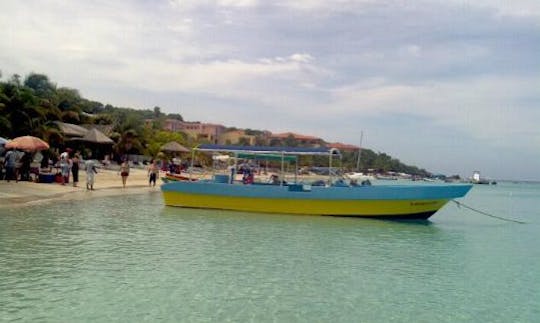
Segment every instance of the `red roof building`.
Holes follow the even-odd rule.
[[[334,143],[329,143],[328,146],[332,148],[335,148],[341,151],[356,151],[360,150],[360,147],[355,145],[340,143],[341,142],[338,142]]]
[[[271,134],[269,137],[269,141],[278,140],[282,141],[291,138],[297,141],[298,144],[303,145],[319,146],[323,144],[324,144],[324,140],[320,138],[312,136],[293,133],[291,132],[285,132],[287,133],[283,133]]]

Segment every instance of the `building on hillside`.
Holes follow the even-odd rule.
[[[347,152],[345,151],[352,152],[356,152],[360,150],[360,147],[358,146],[337,142],[335,143],[328,143],[327,146],[331,148],[335,148],[342,152]]]
[[[316,147],[324,145],[324,140],[320,138],[312,136],[293,133],[291,132],[282,133],[272,134],[269,137],[269,141],[271,145],[275,145],[279,143],[283,145],[290,145],[289,140],[293,141],[296,144],[300,146],[311,146]]]
[[[174,132],[182,131],[184,122],[180,120],[174,119],[165,119],[163,126],[163,129],[168,130]]]
[[[165,119],[163,123],[162,129],[165,130],[175,132],[182,132],[195,139],[200,140],[205,140],[209,142],[214,144],[218,143],[218,139],[221,134],[225,132],[226,128],[225,126],[218,124],[205,123],[197,122],[191,122],[183,121],[175,119]],[[147,127],[152,126],[154,119],[146,119],[145,123]]]
[[[180,120],[174,119],[165,119],[163,122],[162,129],[174,132],[183,131],[183,126],[185,122]],[[145,119],[146,126],[152,126],[153,124],[156,120],[154,119],[147,119],[146,121]]]
[[[205,140],[211,143],[217,143],[220,135],[227,130],[225,126],[219,124],[215,124],[196,122],[182,122],[181,127],[179,130],[185,133],[189,136],[193,138],[201,140]]]
[[[252,135],[247,135],[245,130],[234,130],[230,131],[224,132],[218,137],[218,144],[227,145],[248,145],[252,146],[256,144],[256,136]]]

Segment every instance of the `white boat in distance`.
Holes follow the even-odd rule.
[[[349,172],[344,174],[344,177],[350,180],[354,180],[358,182],[367,181],[365,180],[371,181],[375,180],[375,177],[374,176],[365,174],[361,172]]]

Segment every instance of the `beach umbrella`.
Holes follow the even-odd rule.
[[[28,151],[35,151],[44,150],[49,148],[49,144],[41,139],[33,136],[24,136],[18,137],[12,140],[8,141],[5,145],[6,148],[11,148]]]
[[[185,147],[181,145],[178,142],[172,141],[166,144],[161,147],[161,151],[176,152],[189,152],[190,150]]]
[[[6,139],[2,137],[0,137],[0,146],[2,146],[6,144],[9,140]]]

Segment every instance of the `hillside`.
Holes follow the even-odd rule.
[[[111,131],[107,135],[115,141],[113,152],[120,155],[128,152],[152,156],[157,156],[161,145],[173,139],[190,148],[206,140],[180,132],[172,132],[163,130],[164,123],[167,119],[184,120],[180,113],[169,114],[161,112],[161,108],[156,106],[151,109],[136,109],[128,107],[117,107],[88,99],[81,96],[78,90],[65,87],[57,87],[46,75],[33,73],[22,79],[17,73],[6,80],[0,81],[0,137],[11,138],[29,134],[45,139],[55,148],[63,148],[67,140],[54,121],[58,121],[80,125],[107,125]],[[384,153],[376,152],[370,149],[363,149],[360,161],[360,170],[371,169],[381,173],[390,171],[407,173],[412,175],[429,176],[429,172],[414,166],[403,164],[399,160]],[[299,146],[304,144],[291,137],[265,143],[262,137],[267,131],[252,129],[245,129],[249,134],[259,138],[253,142],[259,144]],[[356,168],[358,156],[356,151],[344,151],[342,161],[345,168],[351,170]],[[315,159],[311,161],[314,165],[327,162]]]

